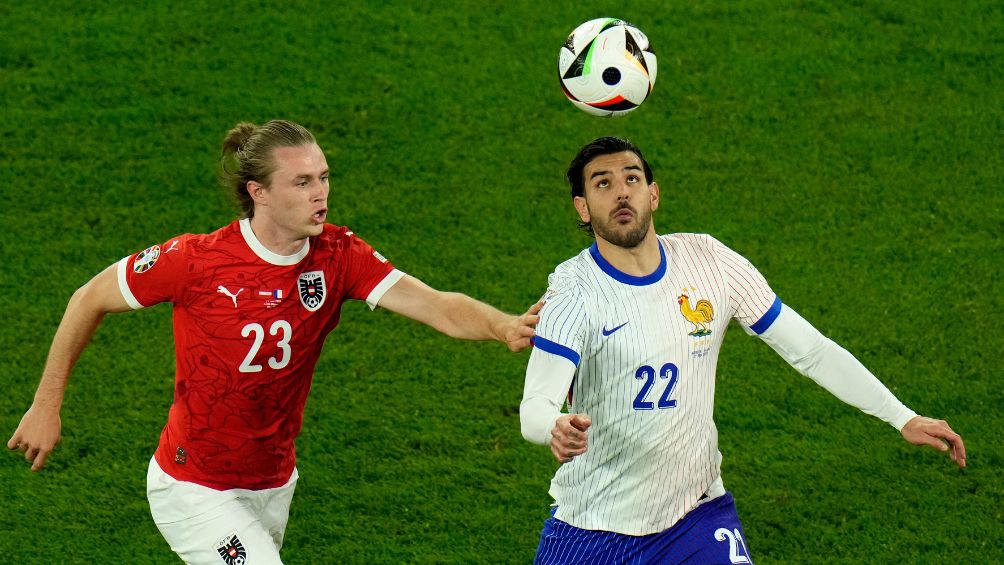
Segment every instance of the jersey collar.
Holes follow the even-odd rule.
[[[284,266],[294,265],[301,261],[307,254],[309,250],[309,239],[306,240],[301,250],[292,255],[279,255],[267,249],[257,238],[250,225],[250,219],[244,218],[239,221],[240,231],[246,242],[253,252],[260,258],[270,264]]]
[[[665,251],[661,243],[657,240],[659,245],[660,255],[660,263],[656,270],[647,275],[641,276],[636,276],[625,273],[617,269],[612,265],[601,255],[595,242],[589,249],[590,254],[593,258],[599,268],[606,274],[612,278],[622,283],[634,286],[645,286],[653,284],[661,280],[667,269],[667,261]]]

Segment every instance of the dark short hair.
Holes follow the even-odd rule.
[[[647,185],[654,181],[652,169],[645,159],[640,149],[628,139],[609,136],[595,139],[581,148],[571,162],[566,174],[571,190],[572,198],[584,196],[585,181],[584,176],[584,169],[591,161],[600,156],[628,151],[635,152],[642,164]],[[593,235],[591,224],[579,221],[579,227]]]

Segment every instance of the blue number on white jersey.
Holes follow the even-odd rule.
[[[654,385],[656,372],[652,366],[642,365],[635,373],[635,378],[639,380],[645,380],[640,391],[634,400],[633,405],[634,410],[652,410],[654,406],[653,402],[645,400]],[[660,379],[670,379],[658,401],[658,409],[673,408],[677,407],[677,401],[669,399],[677,385],[679,377],[679,369],[674,363],[666,363],[660,368],[659,375]]]

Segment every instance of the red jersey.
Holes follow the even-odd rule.
[[[279,487],[289,479],[295,464],[295,439],[301,428],[304,407],[324,338],[339,322],[341,304],[348,299],[366,300],[372,307],[403,274],[345,227],[325,225],[322,235],[310,238],[302,250],[291,257],[271,253],[254,236],[248,220],[240,220],[207,235],[186,234],[127,257],[118,264],[119,287],[130,306],[139,308],[172,301],[177,366],[174,399],[155,456],[160,467],[174,478],[218,489],[261,489]]]

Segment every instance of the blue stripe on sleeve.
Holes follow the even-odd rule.
[[[782,303],[779,297],[776,297],[772,305],[764,315],[755,323],[749,328],[759,335],[768,329],[773,323],[781,312]]]
[[[563,357],[567,359],[577,366],[580,359],[580,354],[565,346],[538,336],[533,336],[532,341],[534,347],[543,351],[549,353]]]

